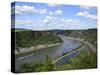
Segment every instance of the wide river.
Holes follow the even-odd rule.
[[[46,61],[45,60],[47,54],[50,58],[55,59],[55,58],[60,56],[64,54],[62,53],[66,53],[72,50],[81,46],[83,44],[81,42],[74,40],[66,38],[66,36],[62,35],[58,35],[64,42],[59,45],[53,47],[41,49],[36,51],[35,50],[33,54],[23,59],[19,59],[21,58],[15,60],[15,66],[16,68],[14,69],[18,70],[19,69],[21,64],[25,63],[36,62],[41,61],[42,62]],[[59,64],[63,64],[67,62],[64,62],[69,60],[69,59],[74,57],[77,53],[76,53],[72,55],[71,55],[67,58],[62,60],[59,62],[57,63]]]

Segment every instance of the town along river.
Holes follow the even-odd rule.
[[[76,40],[74,40],[66,38],[66,36],[62,35],[58,35],[64,42],[59,45],[47,48],[41,49],[34,51],[32,55],[28,56],[25,58],[21,59],[19,58],[15,60],[15,70],[16,70],[20,69],[20,65],[24,63],[29,63],[33,62],[31,63],[36,62],[44,62],[46,58],[46,54],[47,55],[51,58],[54,59],[58,57],[63,55],[63,54],[73,50],[74,49],[79,47],[83,44],[82,43]],[[57,64],[62,64],[67,63],[65,59],[60,62]],[[76,54],[77,56],[77,51],[75,54],[70,56],[67,60],[67,61],[71,58],[73,58]]]

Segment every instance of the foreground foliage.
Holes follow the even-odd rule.
[[[70,61],[71,63],[70,64],[66,64],[62,66],[56,66],[56,70],[67,70],[80,69],[87,69],[96,68],[97,66],[97,57],[96,53],[95,53],[91,51],[82,51],[81,53],[74,58],[73,57]]]
[[[21,67],[21,68],[20,72],[36,72],[47,71],[62,70],[67,70],[82,69],[87,69],[96,68],[97,66],[97,58],[96,53],[95,53],[91,51],[87,51],[85,50],[84,52],[84,49],[81,53],[74,58],[73,58],[69,61],[71,62],[64,65],[58,65],[60,66],[52,64],[51,65],[52,61],[48,56],[47,54],[46,57],[46,61],[43,63],[39,62],[35,63],[24,63]]]
[[[54,66],[55,65],[51,64],[51,60],[47,54],[46,56],[46,61],[43,63],[39,62],[35,63],[32,63],[28,64],[30,63],[25,63],[21,66],[21,70],[19,71],[24,72],[34,72],[47,71],[52,71],[54,67]]]

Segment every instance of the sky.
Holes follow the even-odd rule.
[[[73,29],[71,30],[80,29],[84,29],[97,28],[97,8],[92,6],[73,5],[63,4],[57,4],[43,3],[39,3],[23,2],[15,2],[15,5],[13,2],[11,6],[12,10],[11,16],[12,18],[12,28],[15,27],[15,28],[19,28],[35,30],[48,30],[55,29],[68,30]],[[15,20],[14,18],[15,15]],[[15,22],[15,26],[14,24]]]

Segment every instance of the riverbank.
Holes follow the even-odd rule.
[[[80,47],[76,48],[69,52],[65,53],[61,56],[57,58],[53,61],[52,60],[52,64],[54,64],[58,61],[64,58],[65,57],[66,57],[78,51],[79,51],[85,47],[85,45],[81,45]]]
[[[20,49],[20,52],[16,50],[15,49],[15,54],[17,58],[21,57],[32,54],[34,51],[39,50],[46,48],[53,47],[61,44],[63,43],[58,43],[54,44],[50,44],[42,45],[35,46],[37,47],[32,46],[29,48],[24,48]]]
[[[96,52],[96,48],[92,45],[94,44],[91,44],[91,43],[84,39],[72,37],[67,37],[69,36],[65,37],[65,35],[64,38],[75,40],[79,41],[86,45],[94,52]],[[59,37],[62,37],[63,35],[59,35]]]

